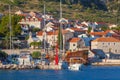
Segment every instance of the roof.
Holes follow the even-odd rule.
[[[96,38],[88,37],[83,37],[82,39],[84,40],[85,46],[90,46],[90,44],[91,40],[95,39]]]
[[[43,35],[43,31],[41,31],[37,32],[38,37],[39,36],[42,36]]]
[[[110,31],[108,30],[104,32],[91,32],[90,35],[101,35],[99,36],[104,35],[105,35]]]
[[[112,37],[102,37],[98,38],[92,41],[93,42],[120,42],[120,40],[117,39]]]
[[[99,49],[95,49],[91,50],[94,54],[99,56],[100,57],[105,58],[105,52],[104,54],[103,50]]]
[[[58,35],[59,31],[57,30],[55,31],[53,31],[47,32],[47,35]],[[62,34],[66,34],[68,31],[69,30],[62,30]]]
[[[81,40],[80,38],[73,38],[68,41],[70,42],[77,42]]]
[[[120,40],[120,35],[115,33],[116,34],[112,34],[112,38],[113,37]]]
[[[20,22],[29,21],[27,22],[34,21],[42,21],[42,18],[40,18],[36,16],[32,17],[31,16],[28,18],[22,18]],[[26,15],[22,15],[20,16],[24,16]]]
[[[81,32],[85,32],[86,31],[79,28],[73,27],[74,28],[69,28],[75,31]]]
[[[95,22],[98,24],[107,24],[104,22]]]

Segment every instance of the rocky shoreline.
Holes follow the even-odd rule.
[[[0,69],[5,70],[19,70],[32,69],[38,69],[45,70],[50,69],[55,70],[58,69],[56,70],[61,70],[61,67],[58,65],[38,65],[34,66],[30,65],[20,65],[12,64],[9,64],[5,65],[0,65]]]

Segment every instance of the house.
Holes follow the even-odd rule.
[[[120,31],[112,31],[115,33],[112,33],[112,37],[113,37],[120,40]]]
[[[87,28],[87,25],[85,24],[75,24],[74,27],[81,28],[81,29],[86,28]]]
[[[40,39],[37,37],[32,37],[32,33],[30,31],[29,36],[29,37],[27,41],[28,45],[32,48],[34,48],[33,44],[31,47],[30,44],[32,42],[40,42]],[[38,48],[38,47],[39,46],[35,47]]]
[[[68,19],[62,18],[58,21],[63,24],[64,24],[68,23]]]
[[[110,52],[117,54],[120,54],[120,40],[117,39],[112,37],[101,37],[96,39],[92,41],[91,42],[91,49],[100,49],[104,51],[105,53]]]
[[[29,30],[33,28],[37,28],[41,29],[42,28],[41,25],[42,19],[38,17],[34,16],[32,17],[28,17],[22,18],[20,22],[19,23],[21,26],[23,32],[21,33],[26,34],[27,34]]]
[[[24,14],[24,12],[20,10],[15,12],[16,15],[20,15]]]
[[[58,35],[59,31],[57,29],[56,31],[52,31],[47,33],[47,40],[50,46],[55,46],[55,42],[56,44],[58,40]],[[69,32],[71,31],[66,30],[62,30],[63,40],[63,45],[64,43],[66,49],[67,45],[67,41],[73,37],[73,33]]]
[[[43,18],[47,21],[54,19],[52,15],[48,14],[44,14],[46,15],[42,15],[42,19]]]
[[[40,31],[36,33],[36,37],[42,42],[45,37],[46,34],[47,36],[47,33],[43,31]]]
[[[49,47],[54,46],[55,46],[58,40],[58,35],[59,31],[58,30],[55,30],[47,32],[39,31],[36,36],[41,40],[39,41],[43,41],[44,37],[45,38],[47,43],[48,43]],[[67,42],[69,39],[73,37],[73,33],[69,32],[71,31],[66,30],[62,30],[63,38],[63,42],[66,48],[67,46]],[[46,35],[46,38],[43,36]]]
[[[30,56],[30,52],[28,51],[22,51],[22,53],[21,51],[18,59],[19,65],[31,65],[32,57]]]
[[[82,30],[82,29],[75,27],[71,27],[73,28],[68,28],[65,30],[70,30],[68,31],[73,32],[74,36],[74,37],[78,37],[78,35],[83,34],[87,33],[86,32],[86,30]]]
[[[96,38],[100,37],[111,36],[109,34],[109,30],[105,30],[107,31],[96,32],[92,32],[88,33],[93,37]]]
[[[118,26],[114,24],[108,24],[108,26],[111,30],[111,28],[116,28]]]
[[[102,26],[106,26],[108,25],[104,22],[94,22],[94,23],[98,29],[99,28]]]
[[[69,40],[69,50],[72,51],[76,51],[83,47],[85,47],[85,45],[84,41],[80,38],[73,38]]]

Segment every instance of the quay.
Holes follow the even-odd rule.
[[[16,54],[20,54],[21,51],[30,51],[28,52],[33,53],[35,51],[43,51],[39,49],[11,49],[13,50],[7,49],[3,49],[1,50],[5,52],[9,55],[14,53]],[[12,50],[12,53],[11,52]]]
[[[34,66],[30,65],[20,65],[12,64],[9,64],[5,65],[0,65],[0,69],[13,70],[19,70],[30,69],[34,69],[47,70],[61,70],[61,67],[58,65],[38,65]]]
[[[19,65],[13,64],[9,64],[3,65],[0,61],[0,69],[13,70],[18,70],[31,69],[35,69],[48,70],[61,70],[61,68],[62,70],[61,65],[57,65],[50,63],[52,64],[46,65],[41,64],[35,65]]]
[[[120,66],[120,60],[116,59],[106,59],[108,60],[104,59],[100,62],[96,62],[91,64],[94,66]]]

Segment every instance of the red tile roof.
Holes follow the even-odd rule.
[[[70,42],[77,42],[81,40],[80,38],[73,38],[68,41]]]
[[[86,31],[79,28],[74,28],[76,27],[72,28],[69,29],[71,29],[78,32],[84,32]]]
[[[91,32],[90,35],[96,35],[100,36],[105,35],[110,31],[108,30],[104,32]]]
[[[102,37],[98,38],[92,41],[93,42],[120,42],[120,40],[117,39],[112,37]]]
[[[37,32],[38,37],[39,36],[42,36],[43,35],[43,31],[41,31]]]

